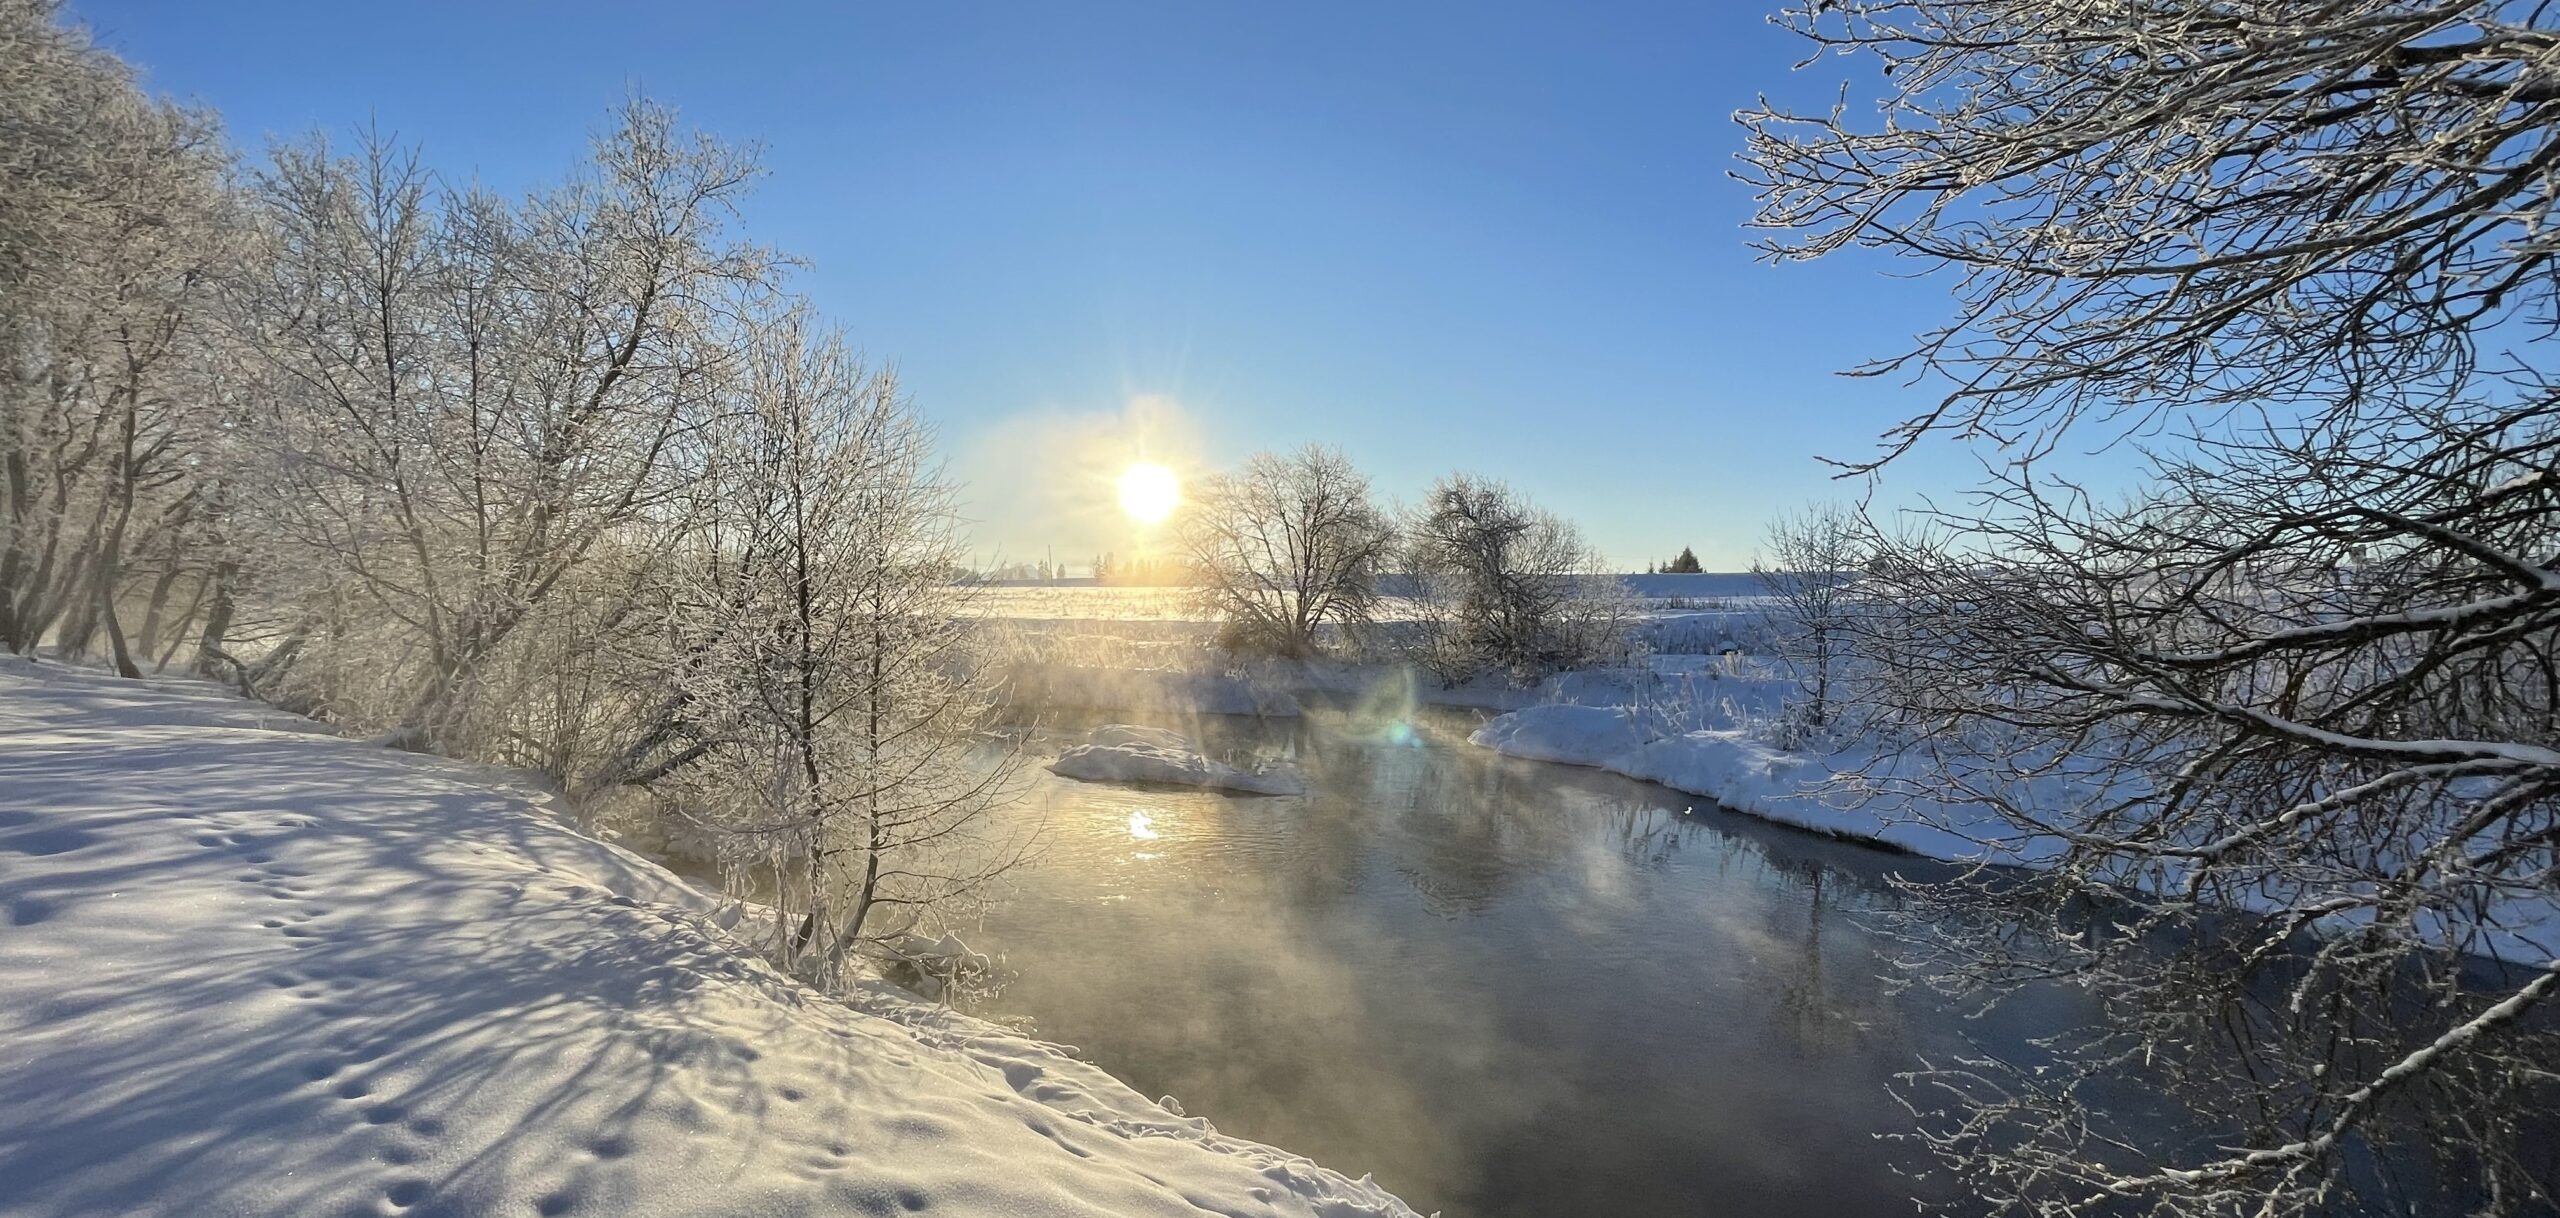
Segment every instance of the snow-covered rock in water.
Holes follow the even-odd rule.
[[[867,946],[867,954],[887,968],[899,971],[889,974],[927,999],[939,999],[956,983],[991,973],[995,963],[950,932],[931,937],[917,932],[905,932]]]
[[[989,963],[988,958],[972,949],[955,934],[947,932],[938,936],[930,936],[914,932],[906,932],[891,937],[879,947],[886,957],[913,962],[954,963],[984,966]]]
[[[1494,718],[1472,734],[1469,742],[1510,756],[1585,766],[1602,766],[1610,759],[1645,744],[1651,737],[1632,713],[1624,708],[1559,704],[1530,707]]]
[[[138,683],[0,659],[0,1214],[13,1218],[240,1215],[842,1215],[1413,1218],[1389,1193],[1170,1111],[1063,1051],[872,981],[844,1001],[822,996],[764,964],[718,926],[730,903],[543,814],[544,797],[483,769],[313,733],[312,725],[190,683]]]
[[[1202,754],[1191,741],[1177,733],[1150,727],[1116,724],[1096,729],[1084,744],[1067,748],[1048,768],[1063,776],[1090,781],[1167,783],[1259,795],[1301,795],[1308,790],[1303,774],[1284,764],[1250,772],[1220,763]]]

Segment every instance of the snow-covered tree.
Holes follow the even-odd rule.
[[[1872,567],[1895,603],[1894,656],[1873,696],[1905,718],[1935,798],[1971,798],[2061,851],[2053,872],[2031,882],[1942,890],[1925,908],[1957,927],[1999,908],[2061,935],[2008,939],[2009,917],[1955,943],[1940,979],[1967,990],[2061,977],[2101,993],[2111,1020],[2037,1062],[1940,1064],[1917,1103],[1965,1184],[2022,1213],[2287,1214],[2400,1208],[2404,1190],[2484,1214],[2547,1212],[2553,1197],[2545,1137],[2560,1061],[2551,1004],[2560,991],[2560,720],[2560,489],[2550,475],[2560,432],[2548,330],[2560,308],[2551,215],[2560,23],[2545,6],[2489,0],[2348,0],[2327,4],[2160,4],[2115,0],[1819,0],[1781,18],[1815,45],[1882,65],[1880,117],[1760,107],[1741,115],[1774,257],[1883,249],[1954,270],[1959,319],[1880,366],[1939,378],[1944,397],[1888,434],[1881,462],[1940,432],[2004,445],[1999,471],[1972,506],[1934,515],[1935,543],[1902,548]],[[2101,500],[2045,471],[2044,456],[2143,434],[2156,482],[2125,501]],[[2173,1141],[2114,1116],[2103,1097],[2129,1074],[2149,1078],[2208,1136]]]
[[[684,131],[664,107],[633,100],[570,182],[513,204],[479,189],[444,189],[415,153],[369,133],[349,156],[316,138],[279,147],[253,186],[264,242],[257,278],[239,293],[265,361],[264,414],[250,422],[256,498],[240,510],[261,520],[261,588],[291,620],[291,696],[346,721],[379,725],[420,746],[473,749],[523,734],[529,725],[489,719],[520,701],[474,695],[546,619],[592,630],[614,579],[581,587],[600,568],[637,561],[627,531],[683,488],[670,450],[693,425],[731,345],[724,300],[766,282],[771,259],[728,234],[732,206],[756,172],[751,155]]]
[[[200,602],[217,561],[205,527],[218,478],[207,457],[220,425],[222,361],[228,356],[216,290],[238,251],[218,128],[210,116],[146,97],[123,64],[98,51],[45,0],[0,3],[0,363],[0,647],[25,653],[50,640],[64,654],[102,652],[128,677],[171,657],[159,652],[167,606],[182,590]],[[144,628],[137,638],[125,618],[143,604]]]
[[[1768,527],[1762,556],[1753,562],[1752,572],[1776,609],[1771,645],[1778,656],[1787,661],[1799,689],[1795,714],[1804,727],[1818,730],[1831,725],[1835,712],[1834,686],[1848,649],[1855,577],[1874,552],[1863,517],[1843,504],[1817,504],[1777,516]]]
[[[678,549],[660,664],[673,695],[620,779],[652,789],[722,857],[738,886],[769,885],[786,934],[773,950],[784,963],[822,981],[839,980],[856,945],[914,931],[950,915],[1010,864],[1010,850],[981,831],[983,814],[1012,795],[1013,755],[981,738],[994,706],[957,574],[965,554],[950,491],[932,457],[929,433],[886,373],[865,369],[836,335],[818,330],[803,308],[788,309],[756,326],[735,383],[704,432],[706,470]]]
[[[1631,610],[1622,582],[1601,572],[1599,558],[1570,523],[1535,506],[1509,485],[1471,475],[1454,474],[1440,480],[1410,513],[1404,532],[1404,562],[1412,578],[1419,636],[1415,640],[1417,662],[1447,682],[1457,682],[1488,672],[1502,672],[1519,681],[1614,657],[1625,651]]]
[[[1207,608],[1225,624],[1222,637],[1230,649],[1303,658],[1316,652],[1318,628],[1328,623],[1354,629],[1368,623],[1378,597],[1378,578],[1394,547],[1394,528],[1371,498],[1367,481],[1339,451],[1312,445],[1289,453],[1256,453],[1235,472],[1204,480],[1178,522],[1180,545]]]
[[[685,130],[664,106],[631,100],[562,184],[512,200],[435,173],[415,150],[371,132],[344,151],[317,137],[280,144],[253,168],[233,164],[210,117],[151,99],[48,0],[0,0],[0,498],[0,648],[103,655],[130,677],[196,649],[199,668],[261,696],[409,745],[544,771],[593,808],[640,786],[707,828],[728,860],[761,862],[801,924],[776,950],[817,977],[840,977],[851,946],[939,918],[1003,866],[973,822],[1005,792],[1011,759],[978,736],[990,703],[959,596],[956,524],[923,427],[886,377],[865,372],[802,306],[776,305],[779,258],[739,238],[733,209],[758,171],[753,153]]]

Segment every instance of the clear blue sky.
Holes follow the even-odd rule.
[[[1835,83],[1789,72],[1800,51],[1749,2],[1491,5],[410,3],[383,4],[74,0],[73,10],[162,90],[218,107],[243,146],[320,126],[340,133],[372,116],[448,173],[521,189],[560,174],[613,103],[638,86],[720,136],[763,143],[770,174],[748,206],[749,233],[811,262],[798,283],[874,357],[895,364],[967,482],[978,547],[1023,559],[1134,547],[1101,482],[1137,446],[1193,471],[1310,440],[1344,447],[1390,496],[1410,498],[1451,467],[1504,477],[1575,521],[1623,567],[1691,544],[1712,567],[1744,563],[1770,510],[1840,492],[1814,456],[1866,452],[1878,427],[1921,403],[1919,391],[1832,375],[1862,357],[1889,353],[1950,309],[1943,282],[1892,277],[1879,259],[1771,269],[1747,251],[1748,190],[1728,177],[1740,137],[1728,115],[1761,92],[1823,101]],[[1970,458],[1929,452],[1887,483],[1892,498],[1945,487]]]

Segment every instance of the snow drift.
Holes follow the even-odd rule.
[[[886,1215],[1411,1216],[1386,1192],[1172,1113],[1063,1051],[875,984],[846,1002],[818,995],[741,950],[722,928],[725,905],[632,853],[572,832],[544,813],[544,797],[477,768],[316,735],[311,724],[193,685],[153,686],[0,662],[0,1085],[0,1213],[16,1218],[122,1215]]]
[[[1638,725],[1632,711],[1618,707],[1556,704],[1531,707],[1497,717],[1470,735],[1470,742],[1513,757],[1597,767],[1651,739]]]

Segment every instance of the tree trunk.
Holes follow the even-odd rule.
[[[211,599],[203,631],[198,640],[198,652],[191,667],[196,676],[219,679],[227,655],[225,648],[228,630],[235,612],[231,589],[238,572],[238,563],[227,559],[217,563],[209,579]]]

